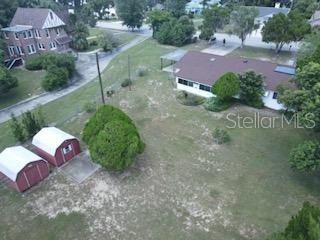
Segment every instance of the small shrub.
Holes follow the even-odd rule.
[[[206,100],[204,104],[205,109],[209,111],[216,112],[220,112],[226,110],[232,105],[232,101],[231,100],[227,101],[224,101],[217,97],[213,97],[206,99]]]
[[[115,90],[109,90],[106,92],[107,96],[107,97],[111,97],[115,94]]]
[[[212,131],[212,135],[214,139],[214,140],[217,144],[221,144],[226,143],[231,141],[230,136],[226,130],[218,128],[215,128],[213,132]]]
[[[32,71],[41,70],[43,69],[43,65],[44,55],[37,55],[39,56],[34,56],[27,59],[26,58],[25,64],[25,68],[28,70]]]
[[[68,79],[68,70],[65,68],[53,66],[51,66],[48,69],[47,75],[45,77],[42,83],[43,88],[47,91],[52,91],[59,88],[63,86],[67,83]]]
[[[132,81],[130,79],[126,79],[121,83],[121,87],[123,87],[124,88],[132,85]]]
[[[119,46],[119,42],[117,38],[115,37],[113,33],[109,32],[105,32],[101,34],[100,34],[98,38],[99,46],[105,51],[111,51]]]
[[[138,77],[142,77],[146,75],[147,73],[147,68],[143,66],[139,67],[136,71],[136,74]]]
[[[95,112],[96,108],[96,103],[94,102],[89,102],[85,103],[83,107],[84,109],[87,113],[91,113]]]
[[[178,102],[179,102],[184,105],[189,106],[197,106],[203,104],[205,100],[204,98],[197,95],[192,94],[185,91],[182,91],[178,93],[177,98]]]
[[[20,121],[18,121],[18,120],[12,112],[11,117],[10,127],[12,132],[12,133],[15,139],[20,142],[24,142],[26,139],[26,138],[23,127]]]

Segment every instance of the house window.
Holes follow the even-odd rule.
[[[41,38],[41,37],[40,33],[38,29],[37,29],[33,32],[35,32],[35,37],[37,38]]]
[[[49,38],[50,38],[50,33],[49,29],[46,29],[46,37]]]
[[[15,47],[13,46],[9,46],[8,48],[10,56],[14,56],[15,54]]]
[[[3,32],[4,37],[7,39],[9,38],[7,33],[5,32]]]
[[[180,79],[179,77],[178,82],[180,84],[182,84],[188,86],[188,81],[187,81],[183,79]]]
[[[71,144],[67,146],[68,147],[63,148],[63,153],[66,154],[72,151],[72,145]]]
[[[27,34],[25,30],[23,33],[24,40],[25,39],[27,38]]]
[[[19,34],[18,33],[14,33],[15,39],[18,40],[19,38]]]
[[[28,52],[30,54],[32,54],[36,52],[35,48],[33,44],[27,46]]]
[[[211,92],[211,87],[208,87],[210,86],[200,84],[200,87],[199,88],[204,91]]]
[[[60,34],[60,28],[56,28],[55,31],[57,36],[61,35]]]
[[[16,48],[19,55],[23,55],[24,54],[22,49],[21,46],[17,46]]]
[[[55,49],[56,47],[56,43],[55,42],[51,42],[50,45],[50,49]]]
[[[277,99],[278,98],[278,94],[279,93],[275,92],[273,94],[273,99]]]
[[[38,46],[39,50],[45,50],[45,45],[42,43],[38,43]]]
[[[28,32],[28,37],[31,38],[33,37],[33,33],[30,29]]]

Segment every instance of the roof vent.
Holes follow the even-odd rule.
[[[248,62],[248,60],[243,60],[243,63],[247,64]]]
[[[216,60],[215,58],[211,58],[210,61],[212,62]]]

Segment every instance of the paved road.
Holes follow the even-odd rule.
[[[97,77],[97,69],[95,59],[95,54],[79,53],[79,59],[76,64],[76,72],[75,76],[71,80],[72,84],[70,86],[59,91],[51,92],[44,93],[40,95],[23,101],[13,105],[7,108],[0,110],[0,123],[7,122],[10,118],[11,112],[17,116],[21,115],[23,112],[34,109],[40,105],[46,104],[50,102],[60,98],[73,92],[83,86]],[[132,47],[145,40],[151,36],[149,32],[147,32],[139,35],[133,40],[119,48],[119,50],[115,52],[111,53],[100,53],[100,67],[101,71],[107,67],[111,60],[124,51]]]
[[[122,25],[122,21],[98,21],[96,25],[97,27],[104,28],[112,29],[116,30],[125,31],[132,31],[126,26]],[[149,25],[145,24],[144,23],[140,29],[133,30],[135,31],[133,32],[147,34],[151,34],[151,31]]]

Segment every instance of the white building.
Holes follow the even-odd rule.
[[[279,103],[277,99],[278,97],[277,86],[281,84],[286,87],[292,87],[289,81],[291,77],[295,74],[295,69],[288,66],[282,66],[269,62],[238,57],[226,56],[219,56],[201,52],[194,51],[190,51],[179,61],[173,66],[173,72],[175,76],[177,85],[177,89],[182,90],[207,98],[215,96],[211,93],[211,87],[216,80],[222,75],[227,72],[242,73],[251,70],[264,76],[265,78],[265,94],[263,98],[264,105],[270,109],[279,110],[284,108],[282,104]]]

